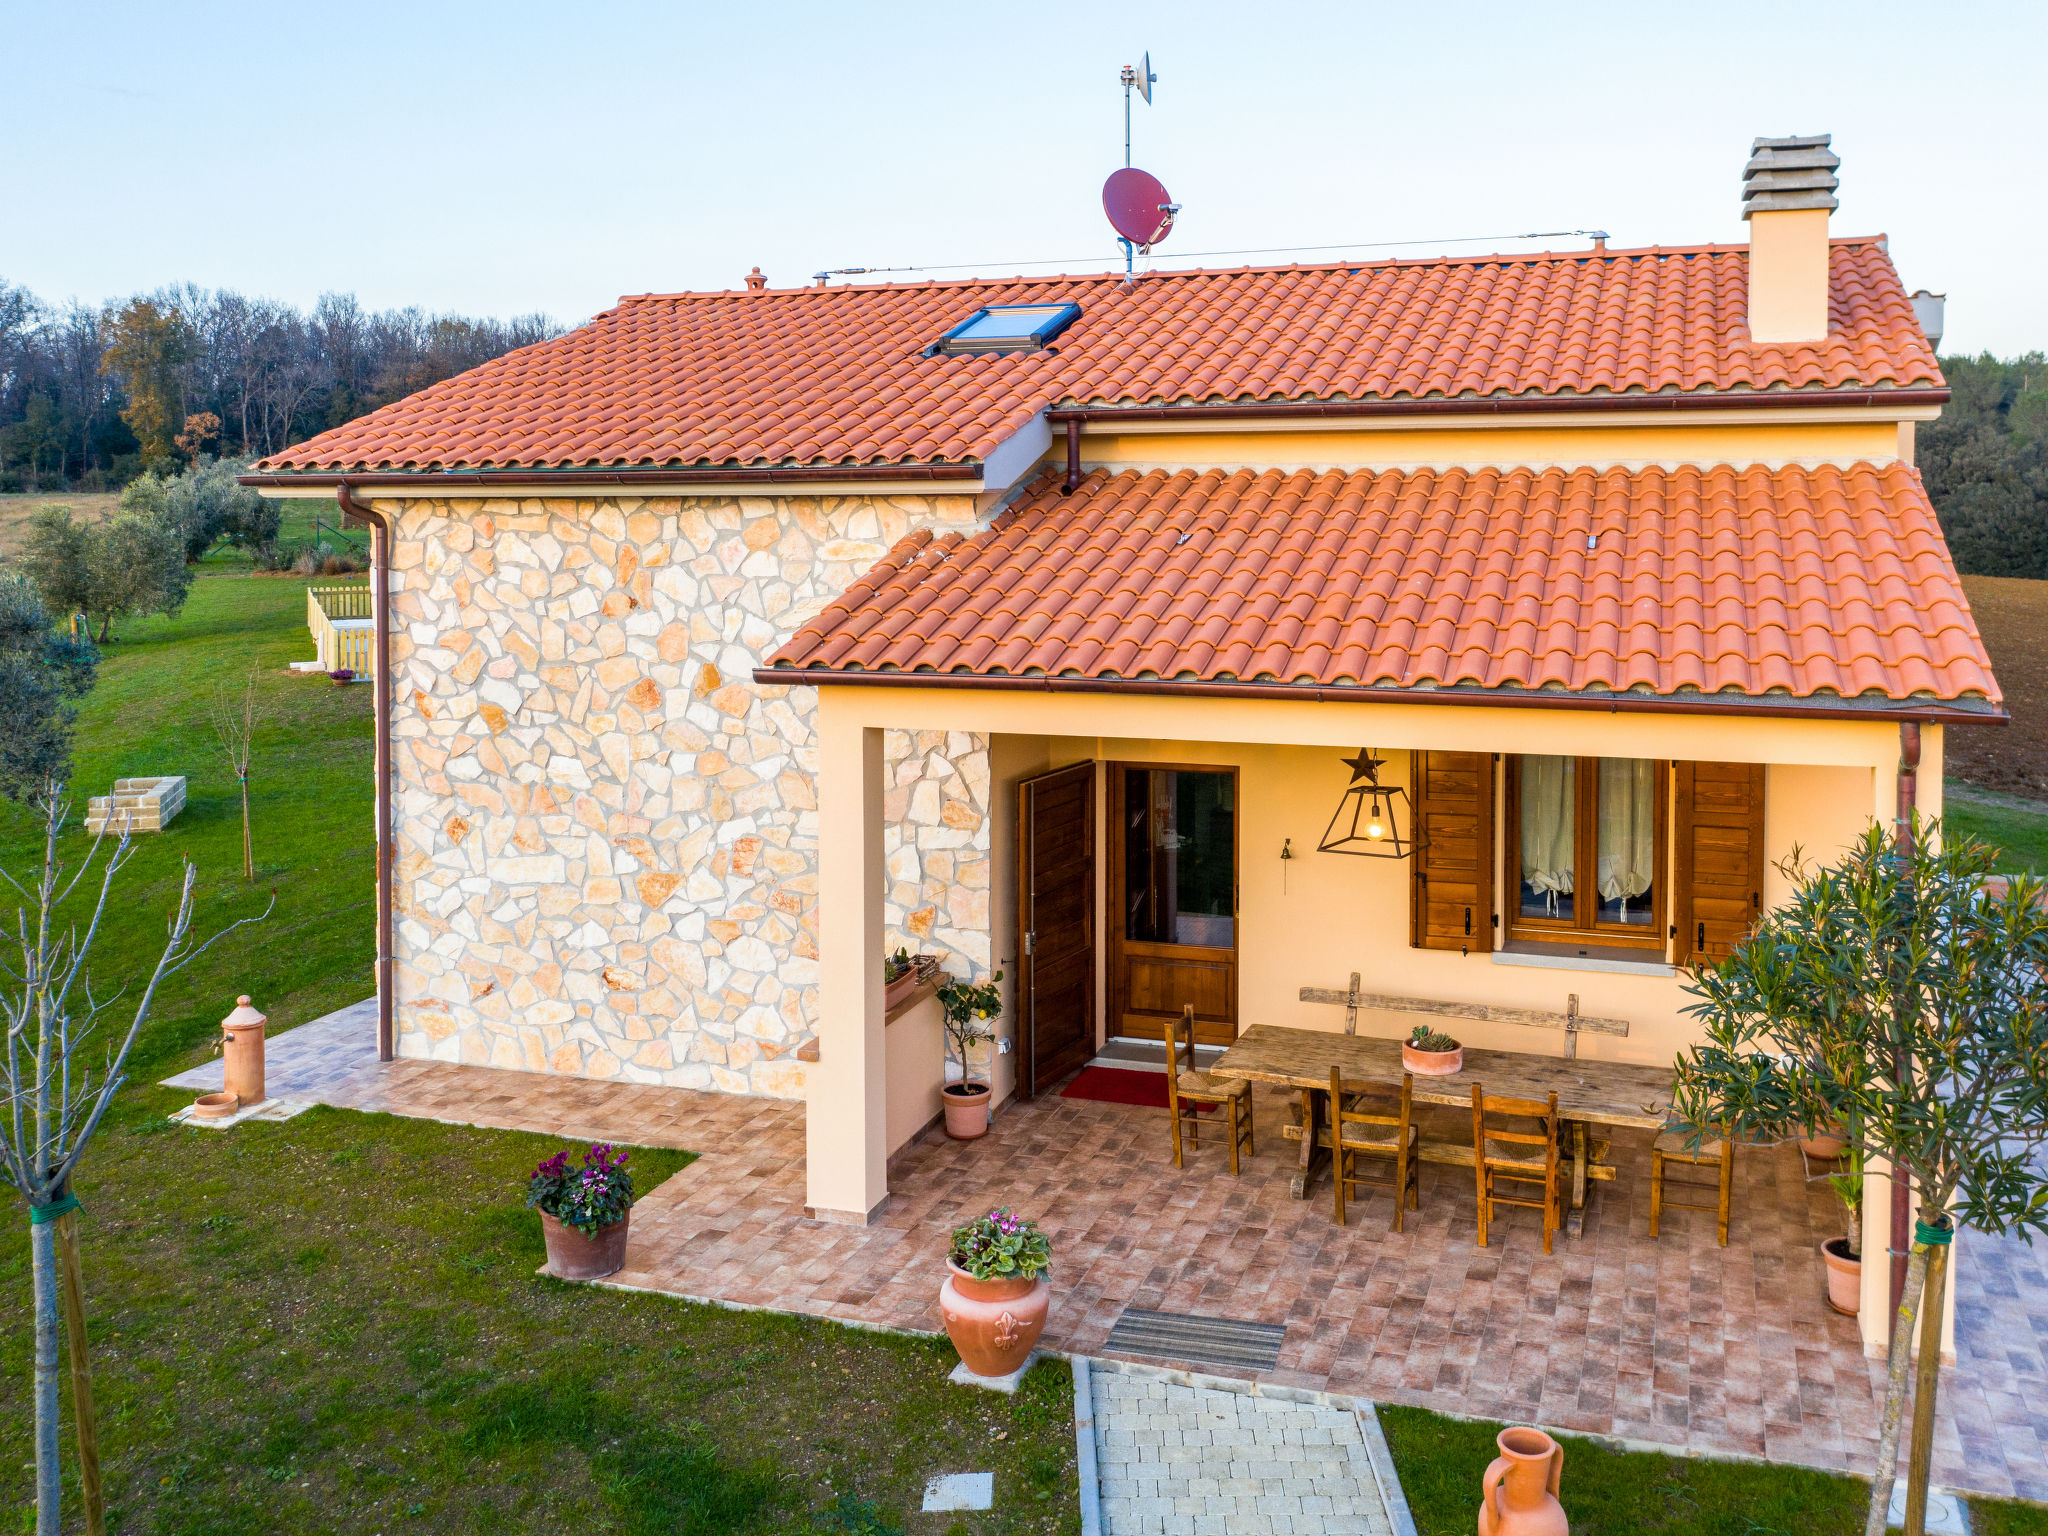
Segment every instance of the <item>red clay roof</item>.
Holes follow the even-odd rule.
[[[771,657],[771,667],[1394,687],[1450,686],[1860,698],[1999,699],[1992,671],[1917,471],[1896,462],[1882,467],[1479,470],[1092,474],[1071,497],[1042,481],[980,535],[912,535]]]
[[[1746,331],[1747,247],[1732,246],[1155,274],[1126,285],[1106,275],[631,297],[569,334],[510,354],[261,461],[262,471],[910,464],[980,460],[1048,404],[1143,404],[1939,385],[1943,380],[1881,241],[1861,238],[1833,245],[1830,335],[1823,344],[1752,346]],[[1083,314],[1045,353],[925,358],[924,348],[985,304],[1074,300]]]

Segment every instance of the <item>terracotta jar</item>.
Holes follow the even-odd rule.
[[[1838,1133],[1839,1127],[1822,1129],[1812,1136],[1799,1138],[1799,1146],[1809,1159],[1820,1161],[1834,1161],[1843,1155],[1846,1145],[1844,1137]]]
[[[243,1105],[254,1106],[265,1101],[265,1036],[266,1016],[252,1008],[249,995],[238,996],[236,1008],[222,1021],[223,1036],[224,1088],[238,1096]]]
[[[1463,1045],[1449,1051],[1436,1052],[1421,1050],[1404,1041],[1402,1048],[1403,1066],[1409,1072],[1416,1075],[1453,1075],[1463,1068]]]
[[[548,1272],[555,1277],[570,1280],[593,1280],[614,1274],[624,1267],[630,1219],[630,1210],[625,1217],[588,1235],[543,1211],[541,1216],[548,1257]]]
[[[1839,1313],[1854,1316],[1860,1311],[1860,1258],[1849,1257],[1847,1238],[1835,1237],[1820,1245],[1827,1276],[1827,1301],[1831,1308]]]
[[[981,1377],[1002,1377],[1016,1371],[1025,1361],[1044,1330],[1049,1310],[1050,1286],[1046,1277],[979,1280],[949,1260],[949,1276],[942,1286],[939,1302],[947,1334],[969,1371]]]
[[[1562,1447],[1544,1431],[1528,1427],[1511,1427],[1500,1432],[1496,1442],[1501,1454],[1488,1467],[1482,1477],[1482,1501],[1477,1524],[1478,1536],[1568,1536],[1569,1523],[1557,1496],[1561,1477]]]
[[[989,1084],[971,1081],[947,1083],[941,1092],[947,1134],[954,1139],[977,1139],[988,1131],[990,1103],[993,1094]]]

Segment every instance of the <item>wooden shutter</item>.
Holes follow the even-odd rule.
[[[1411,946],[1483,954],[1493,950],[1494,779],[1491,753],[1416,752],[1414,756],[1413,788],[1416,850],[1411,910]]]
[[[1764,765],[1737,763],[1679,763],[1676,770],[1674,905],[1675,952],[1678,962],[1724,959],[1760,917],[1764,862]]]

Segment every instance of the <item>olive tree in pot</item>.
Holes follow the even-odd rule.
[[[617,1272],[624,1264],[632,1204],[635,1198],[631,1173],[625,1166],[630,1155],[600,1142],[589,1147],[580,1169],[570,1167],[568,1151],[559,1152],[538,1166],[529,1177],[526,1205],[540,1210],[550,1273],[559,1279],[584,1280],[602,1278]]]
[[[960,1067],[957,1081],[950,1072],[941,1092],[947,1133],[956,1139],[975,1139],[987,1133],[992,1085],[969,1077],[969,1052],[973,1047],[991,1042],[995,1035],[988,1022],[1000,1016],[1003,1002],[998,984],[1005,974],[998,970],[986,982],[975,984],[949,978],[940,984],[937,994],[943,1010],[948,1058]]]
[[[1847,1147],[1843,1170],[1828,1176],[1828,1182],[1841,1203],[1845,1221],[1844,1235],[1826,1240],[1822,1245],[1823,1261],[1827,1271],[1828,1304],[1838,1312],[1852,1316],[1860,1311],[1863,1183],[1861,1151],[1854,1147]]]
[[[2048,1232],[2048,1177],[2034,1159],[2048,1137],[2048,883],[2032,875],[1991,882],[1994,851],[1958,834],[1928,846],[1938,829],[1913,819],[1894,841],[1875,825],[1833,866],[1809,870],[1795,854],[1778,866],[1795,889],[1724,962],[1694,970],[1689,984],[1707,1039],[1678,1060],[1676,1111],[1695,1128],[1723,1126],[1745,1140],[1779,1140],[1839,1125],[1860,1166],[1875,1158],[1905,1175],[1918,1201],[1918,1216],[1893,1327],[1876,1469],[1866,1516],[1866,1536],[1884,1536],[1896,1472],[1916,1320],[1921,1329],[1906,1507],[1906,1536],[1923,1532],[1932,1449],[1947,1254],[1959,1222],[1989,1234]]]

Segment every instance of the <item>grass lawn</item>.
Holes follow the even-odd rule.
[[[131,1532],[700,1532],[797,1530],[1023,1533],[1077,1531],[1071,1379],[1063,1362],[1040,1365],[1015,1399],[946,1384],[950,1347],[801,1320],[556,1283],[533,1273],[544,1257],[536,1216],[520,1207],[524,1173],[558,1144],[546,1138],[325,1109],[223,1133],[172,1127],[159,1117],[182,1097],[153,1089],[99,1143],[82,1184],[87,1284],[112,1529]],[[0,1444],[9,1506],[29,1498],[29,1330],[11,1324],[0,1336]],[[993,1471],[996,1509],[984,1515],[917,1514],[929,1474]],[[18,1239],[0,1261],[0,1305],[25,1324],[29,1304],[26,1244]],[[646,1188],[688,1161],[687,1154],[638,1151],[631,1158]]]
[[[1803,1468],[1701,1460],[1648,1452],[1618,1451],[1589,1440],[1565,1437],[1561,1496],[1575,1536],[1859,1536],[1868,1497],[1868,1483]],[[1477,1514],[1481,1476],[1496,1454],[1500,1424],[1455,1420],[1412,1407],[1382,1407],[1377,1410],[1420,1536],[1468,1536]],[[1998,1501],[1972,1501],[1970,1511],[1976,1536],[2048,1536],[2048,1510]]]
[[[1999,873],[2031,872],[2048,874],[2048,804],[1982,790],[1950,780],[1944,794],[1944,822],[1949,828],[1987,842],[2001,851],[1997,867]]]

